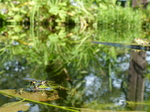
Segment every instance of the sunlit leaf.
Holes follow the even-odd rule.
[[[17,23],[18,20],[18,22],[22,20],[22,19],[21,15],[16,15],[15,14],[14,19]]]
[[[54,6],[49,9],[49,13],[56,15],[59,13],[59,7],[58,6]]]
[[[21,27],[22,26],[15,26],[14,29],[15,32],[20,32],[22,30]]]
[[[16,93],[16,90],[0,90],[0,93],[5,93],[10,95],[16,97],[24,99],[29,99],[37,101],[42,101],[55,100],[59,98],[60,97],[56,94],[47,94],[44,92],[25,92],[27,91],[20,93]]]
[[[15,35],[10,37],[12,38],[10,39],[15,39],[13,40],[18,39],[19,39],[19,36]]]
[[[66,16],[67,16],[66,11],[61,10],[59,13],[60,18],[65,20]]]
[[[18,102],[20,101],[16,102],[8,103],[6,104],[1,106],[0,108],[0,112],[14,112],[23,111],[27,111],[29,109],[30,105],[28,102]]]
[[[33,102],[42,104],[54,107],[62,109],[71,111],[75,112],[79,112],[73,109],[68,108],[63,106],[59,106],[47,103],[41,102],[38,101],[46,101],[49,100],[47,99],[52,100],[52,97],[50,98],[45,95],[41,95],[43,94],[41,93],[36,94],[36,91],[34,95],[34,93],[32,94],[28,92],[29,93],[25,93],[19,94],[15,92],[17,91],[13,90],[0,90],[0,93],[5,95],[9,95],[15,97],[26,100]],[[35,98],[38,97],[40,98]],[[55,98],[56,100],[56,97]],[[58,97],[57,98],[58,100]]]
[[[12,8],[12,11],[19,11],[20,9],[16,7]]]

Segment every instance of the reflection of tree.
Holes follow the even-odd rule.
[[[136,102],[143,101],[144,87],[144,78],[143,73],[146,67],[146,62],[145,58],[146,56],[146,52],[144,51],[132,51],[131,54],[131,59],[129,73],[129,83],[127,95],[127,99],[128,101],[132,101]],[[139,107],[140,106],[137,106],[133,107],[133,109],[138,109]]]

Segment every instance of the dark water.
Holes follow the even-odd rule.
[[[70,31],[66,30],[60,35],[60,31],[52,33],[46,29],[44,31],[34,31],[30,29],[16,31],[13,26],[11,31],[7,29],[11,29],[9,27],[2,32],[1,39],[1,43],[5,45],[1,47],[1,54],[0,58],[1,62],[0,67],[0,90],[9,89],[15,89],[24,87],[30,83],[22,79],[26,77],[41,80],[49,80],[54,81],[59,85],[68,88],[68,92],[60,92],[61,99],[46,102],[62,106],[70,107],[85,108],[100,110],[142,110],[146,111],[150,109],[149,104],[149,91],[149,77],[150,51],[135,51],[129,48],[116,47],[98,44],[91,43],[91,40],[96,41],[125,43],[129,44],[133,38],[137,36],[136,32],[131,32],[123,36],[124,32],[120,33],[121,32],[111,31],[114,35],[109,34],[109,30],[106,29],[105,31],[101,30],[93,34],[93,30],[89,30],[89,35],[87,36],[87,31],[85,31],[79,35],[77,34],[70,37],[75,42],[71,44],[71,40],[64,38],[61,41],[60,38],[64,35],[70,34]],[[41,104],[30,102],[31,106],[28,111],[31,112],[35,111],[39,112],[50,111],[67,111],[65,110],[48,106],[45,106]],[[0,94],[0,105],[10,102],[17,101],[19,100],[16,98],[10,98]],[[73,30],[72,33],[77,33],[77,30]],[[123,38],[127,36],[130,37],[126,40]],[[7,35],[3,35],[5,31]],[[136,104],[130,104],[131,102]],[[75,41],[80,41],[76,43]],[[128,103],[125,101],[130,101]]]

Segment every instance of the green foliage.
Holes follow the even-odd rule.
[[[82,66],[88,66],[90,62],[98,59],[95,57],[103,57],[101,52],[109,52],[109,56],[105,58],[108,59],[112,58],[116,59],[117,54],[119,54],[118,48],[107,48],[102,45],[91,44],[91,41],[117,42],[122,43],[130,43],[135,38],[144,36],[141,32],[141,12],[136,10],[136,12],[129,8],[124,8],[118,7],[113,4],[109,2],[105,3],[107,1],[87,1],[83,2],[79,1],[75,1],[76,6],[74,6],[67,0],[64,2],[60,0],[52,1],[42,1],[38,0],[29,2],[21,1],[15,5],[11,2],[4,2],[6,7],[9,12],[5,14],[7,19],[15,24],[22,21],[23,22],[26,18],[30,25],[30,31],[25,29],[21,26],[10,25],[4,32],[8,32],[8,36],[3,36],[0,41],[5,45],[1,50],[1,55],[7,52],[10,55],[24,55],[30,63],[37,63],[43,65],[52,65],[59,62],[59,70],[65,66],[65,65],[74,67],[78,69],[82,69]],[[73,29],[68,28],[67,24],[72,25],[73,22],[77,27]]]
[[[106,7],[106,6],[102,4],[102,5],[99,10],[100,10],[99,13],[99,19],[98,21],[99,27],[103,27],[103,26],[107,27],[111,27],[110,26],[117,29],[121,30],[128,29],[136,27],[137,29],[141,29],[142,19],[141,12],[139,11],[133,11],[132,9],[128,8],[117,7],[112,5],[113,6]]]
[[[85,107],[88,107],[93,108],[97,110],[106,109],[109,107],[109,108],[116,107],[118,107],[113,104],[101,104],[95,101],[94,101],[90,103],[85,105]]]
[[[134,11],[129,8],[122,8],[114,5],[114,0],[109,1],[107,0],[87,0],[83,1],[75,0],[74,1],[76,5],[72,5],[69,0],[35,0],[31,1],[21,0],[15,4],[11,1],[4,1],[4,7],[3,8],[8,10],[8,12],[5,12],[5,17],[7,21],[12,23],[2,32],[6,32],[6,35],[1,36],[0,41],[1,44],[0,55],[2,57],[1,64],[1,69],[6,62],[14,59],[19,61],[25,58],[27,62],[30,66],[26,74],[29,74],[34,77],[46,78],[45,71],[44,71],[48,65],[55,66],[57,67],[51,67],[49,71],[56,71],[54,75],[58,75],[65,71],[70,72],[67,74],[71,74],[71,77],[75,77],[74,80],[78,79],[78,81],[74,82],[75,87],[70,87],[70,96],[68,96],[68,103],[66,100],[66,104],[73,106],[80,106],[83,102],[84,98],[81,98],[85,91],[81,85],[81,79],[82,81],[90,70],[90,72],[94,69],[97,73],[96,76],[101,76],[103,75],[107,77],[109,76],[109,83],[106,82],[104,87],[110,90],[114,89],[111,84],[111,72],[119,68],[113,63],[117,59],[120,54],[124,53],[125,50],[119,51],[120,48],[108,47],[104,47],[104,45],[99,45],[91,43],[91,41],[115,42],[124,43],[130,43],[134,38],[141,37],[146,37],[141,31],[141,27],[143,15],[142,16],[141,11]],[[94,101],[86,105],[99,109],[114,105],[110,104],[106,105],[101,104]],[[7,77],[7,71],[3,69],[0,73]],[[28,25],[23,26],[15,24],[20,24],[22,23],[28,23]],[[90,87],[89,90],[93,90],[94,87]],[[53,75],[47,73],[49,77]],[[68,25],[73,27],[72,30]],[[65,109],[65,107],[59,107]],[[128,50],[126,48],[126,53]],[[44,73],[44,75],[40,75]],[[101,106],[101,108],[97,107]],[[48,105],[48,104],[42,103]]]
[[[4,15],[0,14],[0,19],[4,19],[6,17]]]
[[[36,21],[38,25],[39,24],[44,23],[51,26],[52,27],[59,27],[63,26],[70,21],[72,21],[76,24],[80,24],[83,28],[87,26],[97,24],[97,20],[99,23],[100,27],[103,26],[111,26],[119,28],[122,26],[122,29],[138,27],[138,30],[141,26],[141,16],[142,18],[140,11],[132,11],[132,9],[128,8],[123,8],[115,5],[114,1],[100,0],[85,1],[83,2],[76,0],[72,3],[68,0],[62,1],[63,0],[59,0],[53,1],[54,0],[47,1],[45,0],[41,2],[41,0],[32,1],[26,2],[22,0],[22,1],[14,3],[10,1],[8,2],[4,2],[5,6],[4,8],[8,10],[5,14],[8,22],[23,22],[25,19],[30,17],[30,23],[34,25]],[[75,4],[75,6],[73,5],[71,4]]]

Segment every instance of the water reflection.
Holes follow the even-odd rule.
[[[136,57],[141,52],[137,52],[130,54],[130,48],[134,48],[143,49],[143,47],[134,47],[122,48],[123,46],[116,47],[112,46],[107,46],[96,44],[90,42],[94,40],[100,41],[104,41],[105,43],[119,41],[119,43],[124,42],[124,38],[128,36],[131,38],[133,34],[130,36],[128,31],[128,35],[123,35],[123,33],[119,33],[123,39],[119,39],[120,35],[116,36],[118,32],[114,32],[115,36],[108,40],[105,36],[105,32],[109,38],[110,31],[100,31],[97,33],[91,29],[79,34],[78,29],[71,31],[74,36],[65,36],[69,34],[64,28],[59,31],[53,33],[46,30],[39,35],[34,36],[23,32],[23,36],[21,40],[19,35],[14,35],[19,37],[19,41],[15,43],[14,39],[5,41],[3,42],[7,45],[13,45],[9,48],[6,48],[3,52],[1,58],[4,61],[1,61],[1,71],[3,71],[1,77],[1,89],[14,89],[22,87],[27,84],[23,80],[24,77],[29,77],[41,80],[53,80],[57,83],[68,88],[70,93],[61,93],[62,99],[57,100],[52,103],[59,105],[65,105],[69,106],[90,108],[97,109],[109,109],[113,110],[126,109],[126,96],[129,101],[140,101],[135,99],[140,96],[141,102],[144,96],[142,92],[136,88],[132,89],[133,81],[128,82],[127,78],[129,73],[129,65],[131,69],[131,63],[133,61],[135,62],[139,60],[139,58],[130,62],[130,58]],[[133,94],[132,90],[136,91],[134,95],[135,100],[131,99]],[[141,82],[136,81],[136,86],[141,84],[142,80]],[[29,43],[33,46],[31,48],[25,43]],[[35,108],[45,108],[41,106],[35,106]],[[148,88],[146,90],[147,92],[146,97],[148,100]],[[127,43],[131,42],[132,38],[128,39]],[[1,99],[5,99],[7,97],[2,96]],[[138,108],[135,107],[133,108],[129,108],[134,110]],[[141,68],[136,68],[136,72]],[[146,63],[146,62],[143,57],[143,62]],[[130,73],[131,77],[133,74],[131,71]],[[9,97],[5,102],[8,102]],[[142,50],[143,54],[146,53]],[[135,68],[133,63],[132,67]],[[11,37],[11,33],[8,35]],[[135,79],[135,76],[132,77]],[[87,36],[87,32],[89,33]],[[145,84],[148,85],[149,83]]]
[[[131,50],[131,56],[127,55],[125,55],[122,57],[118,57],[118,58],[117,62],[121,62],[119,65],[120,68],[121,66],[122,72],[120,75],[127,75],[126,77],[119,80],[119,77],[115,77],[119,74],[116,74],[117,70],[115,72],[115,70],[111,72],[111,77],[113,80],[112,84],[114,88],[113,89],[113,93],[115,89],[115,88],[119,88],[127,89],[123,92],[125,93],[122,98],[120,93],[121,96],[119,97],[121,98],[117,97],[114,100],[113,98],[114,103],[117,99],[119,99],[117,105],[126,104],[125,100],[130,101],[136,102],[140,104],[136,104],[135,102],[135,105],[130,105],[130,109],[133,110],[143,110],[147,107],[145,106],[146,105],[142,106],[144,104],[141,104],[138,102],[143,102],[143,99],[149,96],[144,93],[144,92],[149,91],[147,85],[148,87],[149,83],[147,79],[146,82],[146,87],[145,84],[145,75],[147,74],[146,63],[147,63],[146,60],[149,61],[149,59],[148,55],[150,53],[145,51]],[[101,87],[102,83],[106,83],[105,82],[104,80],[99,80],[103,77],[96,77],[92,75],[88,75],[90,76],[86,78],[90,80],[88,82],[87,80],[87,85],[95,82],[99,82],[101,83],[96,83],[94,84],[96,89],[95,90],[96,92],[99,85],[101,89],[102,88],[104,87]],[[130,57],[130,68],[129,67],[129,61],[124,63],[123,61],[126,59],[128,59],[128,61]],[[124,85],[124,83],[122,87],[121,86],[120,88],[121,84],[120,82],[127,83],[128,81],[128,85]],[[125,71],[127,70],[130,72],[124,74],[123,71]],[[108,84],[107,87],[104,89],[103,89],[103,93],[105,90],[105,95],[106,93],[105,89],[107,88],[108,90]],[[89,88],[94,88],[90,86]],[[147,90],[146,91],[145,90],[145,86]],[[102,90],[98,90],[99,92]],[[103,99],[101,96],[101,100]],[[123,100],[124,102],[124,103],[122,102]],[[123,103],[118,103],[121,102]],[[126,74],[130,74],[128,75]],[[90,78],[91,76],[91,80]],[[127,100],[126,98],[127,96]],[[92,92],[91,93],[92,95]]]

